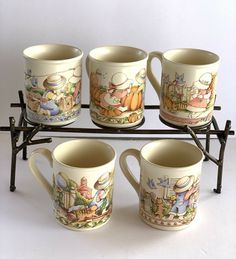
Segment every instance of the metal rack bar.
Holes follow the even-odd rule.
[[[224,130],[220,130],[215,118],[213,117],[211,124],[201,129],[194,129],[186,126],[182,129],[127,129],[105,128],[84,128],[62,127],[56,127],[43,125],[41,124],[32,126],[28,124],[27,120],[25,119],[26,107],[22,91],[18,91],[20,103],[12,103],[10,107],[20,107],[21,111],[18,126],[15,126],[15,119],[12,117],[9,118],[9,126],[4,126],[0,127],[0,131],[9,131],[11,135],[11,144],[12,150],[10,184],[10,191],[14,192],[16,188],[15,184],[16,162],[16,157],[19,151],[23,150],[23,159],[27,161],[27,146],[45,143],[49,143],[53,140],[50,138],[45,138],[34,140],[31,139],[39,132],[53,132],[76,133],[83,133],[90,134],[94,133],[105,134],[115,134],[119,135],[121,134],[130,135],[134,134],[141,135],[153,135],[151,136],[167,134],[174,135],[189,134],[195,142],[198,147],[202,150],[205,156],[205,161],[210,160],[218,166],[217,181],[217,187],[213,190],[217,193],[221,193],[222,184],[224,153],[228,136],[236,134],[231,129],[231,121],[227,119]],[[210,141],[211,135],[216,135],[219,141],[220,145],[219,158],[216,158],[210,154]],[[205,135],[206,142],[205,149],[196,135]],[[159,105],[146,105],[145,108],[151,110],[160,108]],[[17,146],[21,132],[23,133],[22,143]],[[90,105],[86,104],[82,104],[82,108],[88,109]],[[214,110],[221,110],[221,106],[215,106]],[[214,129],[210,129],[212,124]]]

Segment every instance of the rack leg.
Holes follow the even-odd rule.
[[[209,131],[211,127],[211,123],[209,126],[207,126],[206,140],[205,145],[205,149],[209,154],[210,148],[210,136]],[[204,161],[209,161],[209,159],[206,155]]]
[[[15,180],[16,164],[16,157],[17,153],[12,150],[11,166],[11,171],[10,186],[10,191],[13,192],[14,192],[16,188],[15,184]]]
[[[38,140],[32,140],[32,137],[38,133],[38,131],[43,127],[40,125],[36,127],[31,131],[26,132],[28,133],[23,134],[23,139],[22,143],[18,146],[17,145],[18,140],[19,142],[19,138],[20,132],[16,130],[15,125],[15,121],[14,117],[10,117],[9,120],[10,125],[11,143],[12,150],[11,165],[10,187],[10,192],[14,192],[16,188],[15,184],[16,172],[16,161],[17,155],[19,151],[23,150],[23,159],[26,160],[27,158],[27,145],[32,145],[45,143],[49,143],[52,141],[51,138],[47,138]],[[20,122],[20,125],[27,126],[24,122]]]
[[[26,144],[23,148],[22,158],[23,160],[27,160],[27,146]],[[25,130],[23,133],[23,142],[25,142],[27,137],[27,133]],[[23,126],[26,127],[27,127],[27,123],[24,119]]]
[[[13,192],[14,192],[16,188],[15,184],[15,180],[16,164],[16,157],[18,152],[16,144],[18,140],[19,136],[16,132],[15,129],[15,119],[12,117],[10,117],[9,120],[10,125],[11,141],[12,150],[11,165],[11,170],[10,187],[10,191]]]
[[[22,120],[20,120],[20,126],[27,127],[27,122],[24,118],[26,111],[26,105],[24,101],[24,98],[23,93],[21,90],[19,91],[18,92],[20,102],[21,112]],[[27,160],[27,146],[26,144],[23,148],[22,158],[23,160]],[[23,142],[25,142],[27,137],[27,133],[25,130],[23,133]]]
[[[221,193],[222,185],[223,168],[223,165],[219,165],[218,167],[217,182],[217,186],[218,187],[214,188],[214,192],[219,194]]]
[[[217,186],[214,190],[214,192],[219,194],[221,193],[222,185],[223,169],[223,165],[225,149],[229,133],[229,132],[231,128],[231,121],[227,120],[226,123],[224,132],[222,136],[218,136],[221,145],[220,150],[218,164],[218,169],[217,182]],[[216,129],[218,127],[217,123],[216,125]]]

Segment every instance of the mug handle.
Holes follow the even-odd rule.
[[[154,75],[153,71],[152,70],[151,64],[153,59],[155,58],[159,59],[162,64],[162,55],[163,53],[158,51],[154,51],[150,53],[149,52],[149,56],[147,62],[147,76],[149,80],[154,88],[160,100],[161,87],[160,83]]]
[[[52,199],[53,199],[53,187],[43,175],[36,165],[35,160],[38,155],[43,155],[41,156],[45,157],[49,162],[52,169],[53,160],[52,159],[52,152],[45,148],[39,148],[35,150],[34,150],[31,155],[28,162],[29,163],[29,167],[32,173],[38,181],[45,189],[49,194]]]
[[[136,158],[140,166],[140,151],[135,149],[126,149],[120,156],[119,163],[122,171],[124,175],[135,190],[138,195],[139,195],[140,184],[135,177],[131,171],[129,167],[127,162],[127,158],[128,156],[132,156]]]

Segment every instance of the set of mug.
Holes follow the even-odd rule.
[[[217,55],[208,51],[196,49],[174,49],[163,53],[155,51],[148,54],[143,50],[126,46],[106,46],[91,50],[86,59],[86,68],[90,83],[90,113],[92,121],[102,127],[128,128],[136,126],[142,121],[144,114],[144,98],[146,75],[155,89],[160,100],[160,120],[177,128],[186,125],[193,127],[202,127],[208,125],[211,121],[215,98],[215,89],[219,59]],[[55,216],[58,222],[70,229],[77,230],[85,230],[97,228],[105,224],[111,218],[114,171],[116,156],[115,150],[109,145],[97,140],[82,139],[65,142],[56,147],[52,153],[44,147],[36,150],[30,155],[29,164],[31,171],[48,192],[53,200]],[[139,196],[139,213],[144,222],[155,228],[169,230],[182,229],[189,225],[195,217],[199,193],[199,184],[203,155],[200,149],[194,145],[178,140],[171,140],[165,139],[151,142],[143,147],[140,151],[135,149],[129,149],[123,152],[120,157],[120,166],[122,171]],[[81,105],[82,51],[75,47],[57,44],[49,44],[30,47],[24,50],[25,64],[25,89],[27,102],[26,109],[27,117],[31,122],[51,125],[62,126],[73,122],[78,118]],[[51,165],[53,173],[53,182],[49,183],[43,175],[35,162],[35,157],[40,154],[47,158]],[[127,161],[127,156],[133,156],[138,160],[140,167],[140,181],[135,178]],[[160,59],[162,68],[161,85],[152,71],[152,62],[154,58]]]
[[[211,52],[198,49],[174,49],[163,53],[156,51],[149,53],[141,49],[125,46],[106,46],[92,49],[86,59],[86,68],[90,84],[90,113],[92,121],[96,124],[103,127],[127,128],[134,127],[140,124],[144,116],[144,99],[146,74],[160,99],[160,118],[163,122],[172,126],[181,127],[188,125],[192,127],[204,127],[211,122],[215,98],[215,88],[219,63],[219,57]],[[25,64],[25,75],[26,113],[29,121],[48,125],[62,126],[73,122],[78,118],[81,106],[82,51],[76,47],[57,44],[35,45],[24,50]],[[157,79],[152,69],[152,61],[155,58],[159,59],[162,67],[161,84]]]
[[[73,230],[91,230],[102,226],[108,222],[112,215],[112,202],[114,182],[114,176],[116,156],[116,152],[113,147],[102,141],[90,139],[77,139],[62,143],[55,148],[52,152],[45,148],[39,148],[33,151],[29,159],[29,166],[32,173],[49,194],[53,202],[53,208],[55,217],[58,222],[67,228]],[[199,186],[203,157],[202,151],[196,146],[190,143],[179,140],[166,139],[151,142],[142,147],[141,150],[133,149],[127,149],[120,156],[119,160],[121,169],[124,175],[137,193],[139,198],[139,214],[142,220],[149,225],[155,228],[163,230],[177,230],[182,229],[190,225],[194,219],[196,214],[199,194]],[[51,166],[52,176],[52,184],[46,179],[36,162],[37,156],[43,156],[48,160]],[[137,180],[133,173],[132,163],[127,161],[127,156],[132,156],[138,161],[140,168],[140,176]]]

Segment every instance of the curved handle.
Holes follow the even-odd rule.
[[[121,169],[123,173],[127,179],[133,187],[138,195],[139,195],[140,184],[135,177],[131,171],[127,163],[127,157],[129,156],[133,156],[138,160],[139,166],[140,164],[140,151],[135,149],[126,149],[120,156],[120,157],[119,161]]]
[[[161,86],[154,74],[152,70],[151,64],[154,57],[155,58],[159,59],[162,64],[162,55],[163,53],[156,51],[149,53],[149,57],[147,63],[147,76],[149,80],[154,88],[160,100]]]
[[[53,199],[53,188],[52,186],[43,175],[36,165],[35,160],[37,155],[41,155],[45,157],[49,162],[51,167],[52,167],[52,158],[51,151],[47,150],[49,149],[41,148],[37,148],[39,149],[34,150],[31,155],[28,162],[29,163],[29,167],[31,171],[31,172],[42,186],[44,187],[49,194],[52,199]]]

